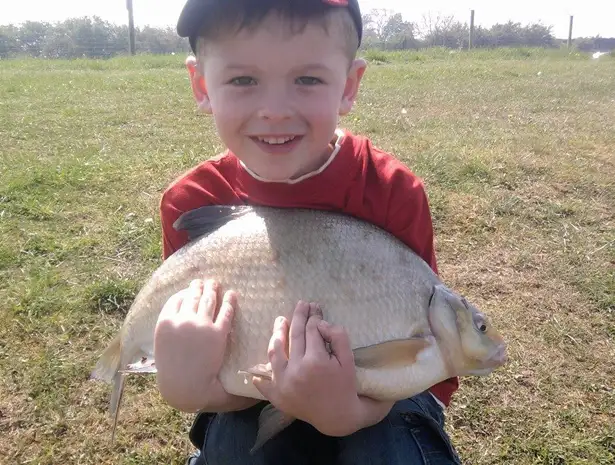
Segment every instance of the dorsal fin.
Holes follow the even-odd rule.
[[[241,205],[208,205],[183,213],[173,224],[174,229],[178,231],[187,231],[190,240],[191,240],[214,231],[230,221],[238,218],[254,210],[251,206]]]

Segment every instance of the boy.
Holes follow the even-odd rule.
[[[379,225],[407,243],[437,271],[429,206],[421,180],[392,156],[372,146],[369,140],[338,128],[338,118],[351,111],[367,63],[355,57],[363,32],[358,0],[188,0],[178,22],[179,35],[188,37],[196,58],[186,61],[192,88],[199,110],[212,114],[218,133],[228,150],[213,159],[203,162],[175,181],[164,193],[160,203],[164,259],[187,242],[186,234],[174,230],[172,224],[183,212],[209,204],[247,204],[339,210]],[[189,436],[199,451],[187,464],[402,464],[441,464],[460,463],[445,431],[443,410],[458,386],[458,379],[450,379],[413,398],[396,403],[380,402],[358,396],[354,384],[354,368],[348,338],[343,329],[326,324],[315,304],[298,303],[291,322],[279,318],[274,325],[269,354],[274,370],[274,381],[254,380],[255,385],[274,406],[299,419],[252,455],[248,453],[255,440],[259,413],[265,403],[226,394],[217,377],[235,307],[242,305],[230,289],[223,295],[216,283],[195,281],[185,290],[172,297],[162,311],[156,328],[155,349],[160,393],[171,406],[187,412],[199,412]],[[301,356],[286,356],[281,348],[290,340],[301,341]],[[333,357],[323,350],[325,340],[330,343]]]

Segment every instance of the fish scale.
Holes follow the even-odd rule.
[[[176,223],[175,228],[188,231],[190,242],[164,261],[137,295],[120,331],[100,359],[92,376],[115,383],[110,410],[116,413],[122,387],[117,374],[145,354],[151,357],[155,324],[165,301],[196,278],[217,280],[224,289],[233,289],[238,295],[239,307],[235,313],[219,378],[225,390],[232,394],[260,399],[264,398],[248,379],[246,371],[261,376],[271,376],[261,368],[268,362],[267,351],[275,319],[282,315],[290,320],[298,300],[318,302],[326,320],[345,329],[354,352],[358,393],[383,400],[397,400],[412,396],[449,377],[474,374],[486,374],[505,362],[505,345],[501,336],[488,322],[488,318],[462,297],[444,285],[428,264],[397,238],[374,225],[343,214],[313,210],[248,207],[210,206],[185,213]],[[271,427],[286,424],[268,410],[265,414],[258,442],[271,435]]]

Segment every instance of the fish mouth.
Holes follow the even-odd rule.
[[[506,344],[500,344],[488,357],[477,364],[476,368],[469,369],[467,374],[478,376],[485,376],[490,374],[496,369],[504,365],[508,360],[506,348]]]
[[[487,366],[495,368],[504,365],[508,360],[506,344],[500,344],[497,349],[493,352],[487,360]]]

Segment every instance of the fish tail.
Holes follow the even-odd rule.
[[[111,442],[114,442],[116,429],[119,415],[119,409],[125,383],[125,375],[119,371],[121,359],[121,332],[114,337],[114,338],[102,354],[93,371],[90,378],[102,380],[113,383],[113,387],[111,392],[109,409],[110,413],[113,417],[113,424],[111,436]]]
[[[119,369],[121,354],[121,333],[118,333],[103,353],[100,358],[89,378],[103,380],[109,382],[116,379],[116,375]]]
[[[125,374],[117,373],[114,378],[114,384],[111,395],[110,404],[110,412],[113,417],[113,423],[111,437],[111,443],[114,444],[115,433],[117,426],[119,416],[120,406],[121,401],[125,384]]]

